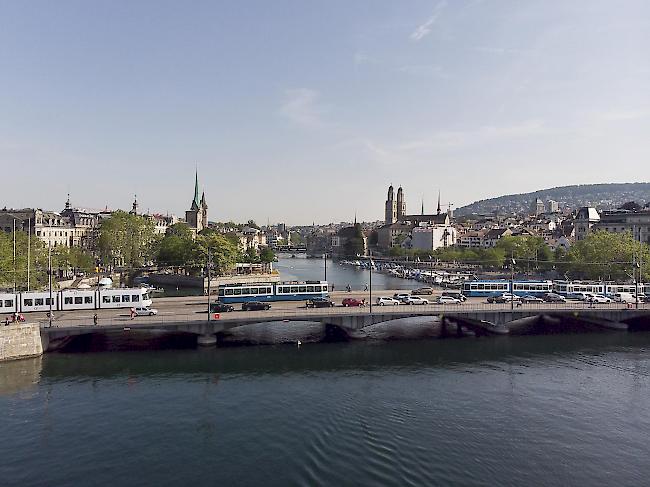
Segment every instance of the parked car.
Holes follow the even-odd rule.
[[[566,295],[566,299],[568,300],[581,301],[585,301],[587,297],[585,293],[581,292],[574,292]]]
[[[418,296],[408,296],[407,298],[403,300],[403,303],[409,305],[426,305],[430,304],[428,299],[422,298]]]
[[[437,298],[436,302],[439,304],[462,304],[462,301],[454,297],[441,295]]]
[[[615,293],[611,296],[615,302],[626,303],[632,303],[636,302],[636,298],[633,293],[621,292],[619,293]]]
[[[603,295],[594,295],[589,298],[588,302],[594,304],[605,304],[612,303],[612,299]]]
[[[423,287],[415,289],[410,293],[413,295],[432,295],[433,293],[433,288],[429,287]]]
[[[546,302],[562,302],[562,303],[566,302],[566,298],[564,296],[554,293],[548,293],[544,294],[543,299]]]
[[[545,301],[544,300],[536,296],[532,295],[527,295],[520,298],[523,303],[542,303]]]
[[[152,316],[157,315],[158,311],[158,310],[153,308],[147,307],[137,307],[135,308],[134,308],[136,317],[137,316]]]
[[[467,299],[467,297],[460,292],[448,291],[444,291],[441,296],[446,296],[454,298],[459,300],[464,303]]]
[[[242,311],[252,311],[267,310],[271,309],[271,305],[269,303],[265,303],[257,301],[250,301],[248,302],[244,302],[242,305]]]
[[[396,299],[389,297],[378,297],[376,301],[376,304],[380,306],[385,306],[387,305],[392,306],[396,306],[400,304],[400,303],[401,302]]]
[[[401,302],[405,302],[405,300],[411,296],[409,293],[395,293],[393,296],[393,298]]]
[[[487,300],[488,303],[508,303],[512,301],[516,302],[522,300],[519,296],[508,293],[501,293],[503,294],[488,297]]]
[[[347,307],[362,307],[366,305],[365,300],[361,300],[354,298],[344,298],[342,302],[342,306]]]
[[[231,305],[219,302],[215,302],[210,304],[210,313],[232,312],[235,308]]]
[[[320,308],[333,307],[335,306],[334,302],[327,298],[320,298],[316,297],[306,301],[306,307],[309,308]]]

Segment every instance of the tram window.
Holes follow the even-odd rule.
[[[220,296],[224,296],[225,292],[224,289],[219,289],[218,294]]]
[[[83,302],[83,301],[82,297],[75,297],[74,299],[74,303],[77,304],[82,304]]]
[[[13,307],[13,300],[5,300],[4,303],[4,307]]]
[[[120,303],[121,299],[120,301],[120,296],[118,295],[114,296],[112,296],[112,302],[115,303]]]
[[[103,296],[102,298],[102,302],[106,304],[109,304],[111,301],[110,296]]]
[[[84,303],[87,304],[92,304],[93,302],[93,301],[92,297],[88,296],[87,296],[85,297],[84,298]]]
[[[142,296],[142,300],[144,301],[149,300],[149,296],[148,293],[144,293]]]
[[[242,290],[241,288],[237,288],[232,291],[234,291],[234,295],[240,295],[242,294]]]
[[[40,306],[44,305],[44,301],[43,298],[36,298],[35,301],[35,306]]]
[[[48,305],[54,305],[54,302],[53,298],[46,298],[45,300],[45,304]]]
[[[226,296],[230,296],[233,295],[233,289],[225,289],[225,294]]]
[[[291,286],[290,289],[291,289],[291,293],[297,293],[299,288],[298,286]]]
[[[140,298],[139,300],[140,296],[138,295],[134,295],[130,296],[132,297],[132,302],[139,302]]]
[[[320,286],[314,286],[314,292],[320,292],[322,291],[322,287]]]
[[[25,307],[26,306],[33,306],[33,300],[31,299],[24,299],[23,303]]]
[[[470,286],[470,290],[478,290],[478,285],[476,284],[471,284]]]
[[[64,304],[68,305],[72,304],[73,300],[72,297],[65,297],[64,300]]]
[[[241,290],[241,294],[243,295],[247,295],[251,294],[251,292],[250,288],[242,288]]]
[[[300,286],[299,288],[299,292],[302,293],[306,292],[306,286]]]
[[[122,302],[130,302],[130,295],[123,295],[122,298]]]
[[[314,292],[314,286],[307,286],[307,292]]]
[[[250,288],[250,294],[256,295],[259,294],[259,289],[257,288]]]

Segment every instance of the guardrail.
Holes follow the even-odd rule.
[[[556,312],[622,310],[636,311],[637,307],[618,303],[591,305],[580,302],[569,302],[565,303],[536,303],[524,304],[511,308],[510,303],[500,304],[474,303],[453,304],[405,305],[386,306],[372,305],[372,314],[417,315],[421,314],[489,312],[530,312],[551,313]],[[58,328],[83,326],[100,328],[107,327],[149,328],[159,326],[207,321],[208,317],[206,312],[193,312],[195,313],[166,314],[162,313],[152,316],[139,316],[132,319],[127,315],[98,317],[97,325],[94,325],[92,317],[62,317],[52,321],[52,327]],[[371,313],[370,307],[347,307],[337,306],[326,308],[309,308],[275,309],[260,311],[238,311],[210,314],[210,320],[217,322],[240,320],[281,321],[296,319],[320,318],[324,316],[357,316]],[[650,303],[639,304],[638,310],[650,311]],[[50,327],[50,320],[40,320],[41,327]]]

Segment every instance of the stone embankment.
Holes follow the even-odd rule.
[[[14,360],[19,359],[39,356],[43,354],[43,349],[41,339],[39,324],[22,324],[13,324],[5,326],[0,326],[0,361]]]

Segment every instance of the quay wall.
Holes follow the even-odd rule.
[[[43,352],[39,324],[13,324],[6,326],[0,326],[0,361],[15,360],[24,358],[40,356]]]

